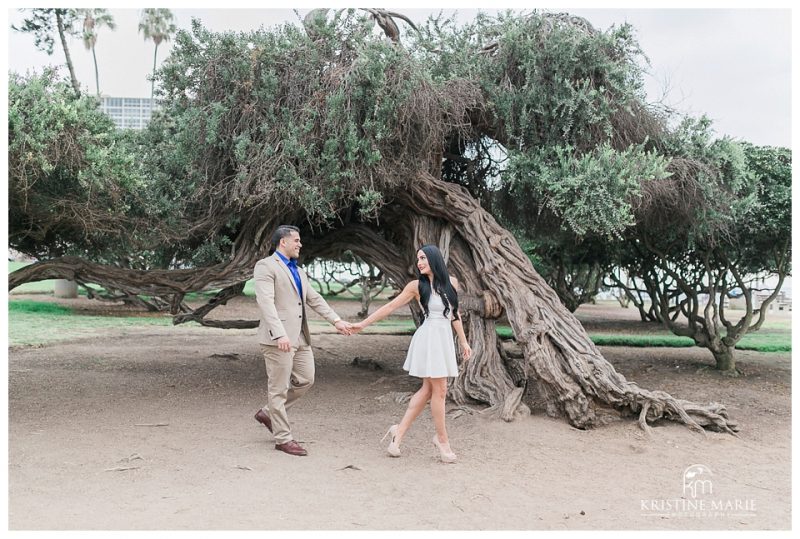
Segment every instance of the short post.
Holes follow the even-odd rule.
[[[54,282],[54,296],[58,298],[78,298],[78,285],[76,281],[64,279],[56,279]]]

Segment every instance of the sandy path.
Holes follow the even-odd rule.
[[[417,385],[400,370],[409,337],[318,335],[317,340],[317,384],[291,414],[295,432],[311,453],[303,459],[274,451],[270,434],[251,418],[266,394],[263,360],[258,357],[253,332],[157,327],[110,332],[102,337],[9,351],[9,524],[11,529],[734,529],[789,529],[791,496],[790,437],[791,431],[790,354],[741,353],[740,365],[748,376],[729,380],[702,368],[710,362],[701,349],[602,349],[619,370],[645,387],[665,389],[685,398],[723,401],[744,427],[740,438],[710,432],[705,438],[677,425],[664,424],[648,439],[632,421],[621,421],[587,432],[540,414],[507,424],[475,414],[449,419],[450,436],[460,462],[444,466],[434,457],[430,412],[424,412],[404,441],[402,459],[388,459],[379,440],[387,427],[398,419],[406,407],[389,398],[392,392],[414,391]],[[681,499],[684,469],[699,462],[713,470],[714,500],[753,502],[755,510],[744,516],[649,516],[641,500]],[[355,355],[376,359],[387,368],[379,372],[347,365]]]

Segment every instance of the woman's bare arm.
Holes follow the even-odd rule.
[[[361,329],[388,316],[397,309],[409,303],[410,301],[419,297],[418,287],[420,286],[418,281],[410,281],[404,288],[399,295],[390,302],[378,309],[364,320],[353,326]]]

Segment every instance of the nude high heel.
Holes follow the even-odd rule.
[[[445,451],[439,441],[437,435],[434,435],[433,440],[434,445],[439,451],[442,462],[447,463],[453,463],[457,461],[457,457],[452,451],[446,452]]]
[[[384,436],[381,441],[385,440],[387,436],[391,435],[390,443],[387,448],[388,454],[393,457],[399,457],[401,456],[399,444],[396,440],[396,433],[399,425],[392,425]]]

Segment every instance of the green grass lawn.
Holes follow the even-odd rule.
[[[682,337],[667,333],[665,329],[663,334],[589,334],[590,339],[597,345],[608,346],[649,347],[690,347],[695,346],[693,340],[687,337]],[[786,352],[791,351],[791,332],[784,330],[784,326],[790,328],[789,322],[776,321],[772,326],[765,328],[766,322],[760,331],[746,334],[736,345],[736,349],[743,350],[752,350],[762,352]],[[509,326],[498,326],[497,334],[503,338],[513,338],[513,333]]]
[[[72,309],[55,304],[28,300],[10,300],[9,304],[8,321],[9,345],[26,345],[41,344],[79,337],[86,337],[94,335],[102,335],[103,330],[111,328],[153,326],[151,325],[170,326],[172,322],[170,315],[136,317],[86,316],[73,313]]]
[[[171,319],[167,314],[160,317],[111,317],[74,315],[70,309],[49,303],[10,300],[9,305],[9,344],[35,344],[75,336],[95,333],[104,328],[155,325],[170,325]],[[760,331],[748,334],[737,345],[737,349],[767,352],[782,352],[791,351],[791,321],[786,319],[769,319],[764,322]],[[691,339],[673,335],[663,328],[650,334],[631,334],[615,333],[589,334],[596,345],[640,347],[690,347],[695,345]],[[411,320],[385,320],[367,329],[365,333],[376,332],[395,332],[399,334],[411,334],[415,330]],[[41,294],[53,292],[54,280],[25,283],[15,289],[15,293]],[[186,294],[186,300],[204,301],[216,294],[217,290]],[[498,335],[503,338],[511,338],[514,334],[509,326],[498,326]],[[252,279],[246,282],[243,294],[250,297],[255,297],[254,283]],[[347,293],[337,296],[325,296],[327,300],[360,300]],[[9,262],[9,273],[23,267],[27,263]],[[79,289],[79,295],[85,295],[85,290]]]
[[[9,303],[9,345],[39,344],[77,337],[96,335],[109,328],[154,326],[171,326],[171,317],[165,314],[127,317],[105,316],[94,316],[75,314],[70,308],[51,303],[11,299]],[[639,347],[690,347],[694,345],[691,339],[666,333],[660,334],[589,334],[595,345]],[[736,349],[766,352],[784,352],[791,351],[790,321],[774,321],[760,331],[745,336],[738,345]],[[411,320],[390,320],[382,321],[366,329],[364,333],[382,333],[413,334],[415,327]],[[503,338],[511,338],[513,334],[510,326],[498,326],[498,335]],[[313,321],[314,325],[326,325],[325,321]]]

